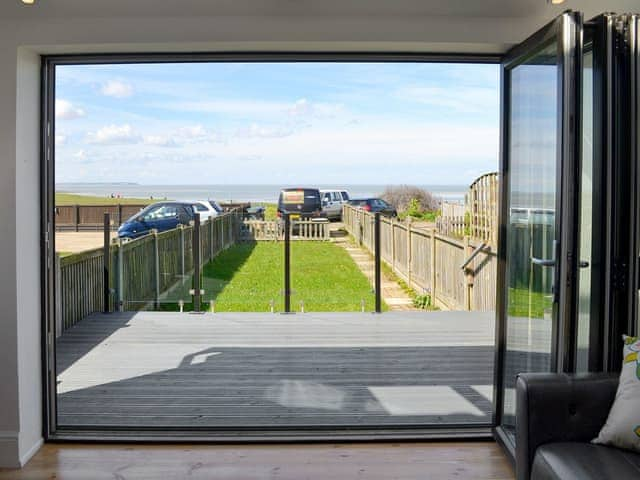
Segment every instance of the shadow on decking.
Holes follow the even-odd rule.
[[[60,425],[133,425],[147,427],[160,425],[224,427],[330,425],[341,426],[412,425],[476,423],[488,424],[493,406],[486,394],[493,382],[493,348],[486,346],[457,347],[291,348],[208,348],[185,355],[177,367],[95,386],[68,391],[58,396]],[[129,358],[128,363],[134,363],[136,358]]]

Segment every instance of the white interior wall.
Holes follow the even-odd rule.
[[[10,17],[7,4],[19,0],[3,0],[0,10],[0,267],[4,279],[0,284],[0,467],[23,465],[41,444],[42,420],[40,333],[39,170],[39,55],[51,53],[207,51],[377,51],[484,53],[502,53],[509,45],[519,42],[564,8],[584,9],[589,17],[601,10],[630,10],[635,2],[625,1],[601,2],[593,0],[572,2],[566,7],[540,7],[539,14],[526,17],[435,17],[402,14],[369,16],[353,15],[347,17],[303,15],[291,16],[209,16],[189,17],[186,11],[163,17],[136,16],[126,17],[126,11],[117,16],[95,18],[64,16],[45,18],[27,13],[19,18]]]

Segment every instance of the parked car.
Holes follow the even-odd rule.
[[[209,199],[208,202],[218,213],[219,214],[225,213],[224,212],[224,210],[215,200]]]
[[[265,207],[259,205],[257,206],[251,206],[246,208],[243,213],[243,218],[250,220],[265,220]]]
[[[281,190],[278,201],[277,216],[281,219],[285,214],[289,214],[291,220],[309,219],[318,218],[327,218],[323,212],[320,197],[320,193],[318,189],[310,188],[286,188]]]
[[[175,228],[180,224],[187,225],[195,219],[195,212],[192,202],[177,202],[159,202],[148,206],[135,215],[131,217],[120,226],[118,230],[118,237],[123,238],[132,239],[140,237],[149,233],[154,229],[160,232]]]
[[[329,219],[342,219],[342,209],[343,205],[347,204],[349,200],[349,196],[346,191],[336,190],[320,190],[322,209],[323,211]]]
[[[192,204],[194,210],[200,217],[200,221],[203,222],[219,215],[219,211],[214,207],[215,202],[207,200],[208,201],[193,201]]]
[[[397,210],[391,205],[385,201],[379,198],[367,198],[365,199],[353,199],[349,201],[349,204],[357,208],[361,208],[366,211],[373,213],[377,213],[378,212],[385,216],[393,217],[397,217]]]

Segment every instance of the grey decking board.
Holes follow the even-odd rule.
[[[269,314],[220,314],[204,316],[144,312],[135,314],[94,315],[79,323],[60,338],[57,346],[61,371],[72,365],[66,381],[83,383],[110,369],[120,369],[123,379],[69,391],[58,396],[60,424],[73,426],[110,425],[212,427],[251,427],[257,425],[372,425],[489,422],[490,402],[468,385],[490,385],[493,377],[493,326],[490,315],[458,312],[412,312],[408,314],[308,314],[289,317]],[[365,410],[366,401],[377,401],[366,387],[373,386],[445,385],[456,391],[482,411],[485,415],[406,416]],[[340,411],[324,411],[307,407],[286,407],[265,399],[265,390],[278,387],[279,382],[305,382],[337,389],[346,396]],[[153,348],[153,355],[127,355],[149,347],[181,349],[193,353],[222,351],[210,361],[194,365],[182,361],[176,366],[147,374],[126,376],[142,367],[153,371],[160,356]],[[127,368],[107,363],[108,355],[124,353]]]

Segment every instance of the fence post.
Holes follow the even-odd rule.
[[[103,313],[110,313],[110,299],[111,295],[110,290],[110,270],[111,266],[110,257],[110,214],[105,211],[103,219]]]
[[[381,251],[380,218],[380,213],[376,211],[374,218],[374,252],[375,264],[374,262],[375,270],[375,313],[381,313],[382,309],[381,306],[381,299],[382,295],[381,288]]]
[[[226,243],[224,226],[226,219],[227,218],[223,218],[223,220],[221,223],[221,250],[224,250],[226,247]]]
[[[75,227],[75,231],[77,232],[79,231],[80,219],[80,209],[79,205],[75,205],[74,207]]]
[[[437,293],[436,288],[436,237],[435,230],[431,229],[431,270],[430,274],[431,286],[431,296],[432,304],[435,304],[436,296]]]
[[[209,251],[209,260],[213,259],[215,254],[214,245],[214,224],[216,217],[209,219],[209,242],[210,246]]]
[[[406,242],[407,248],[407,260],[406,258],[407,266],[406,264],[407,270],[407,283],[409,287],[411,287],[412,277],[411,267],[412,261],[411,236],[412,219],[409,215],[407,218],[407,226],[406,230],[407,238]]]
[[[152,232],[154,247],[154,278],[155,282],[154,303],[155,308],[158,309],[159,307],[160,285],[160,277],[159,254],[159,249],[158,232],[155,228]]]
[[[391,264],[392,270],[396,271],[395,270],[396,251],[395,246],[395,222],[396,222],[394,218],[391,218],[391,224],[390,222],[391,228]]]
[[[473,285],[473,269],[471,265],[464,268],[464,280],[465,284],[464,297],[465,309],[471,312],[472,308],[473,298],[472,299]],[[463,242],[464,246],[463,251],[466,258],[468,258],[471,254],[473,249],[472,249],[469,236],[465,236]]]
[[[118,288],[118,309],[120,312],[124,311],[124,274],[123,270],[124,262],[124,253],[123,242],[122,238],[118,238],[118,283],[117,281]]]

